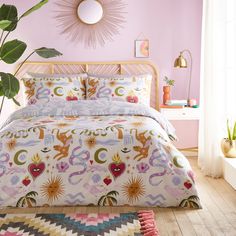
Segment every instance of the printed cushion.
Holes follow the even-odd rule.
[[[106,76],[101,77],[97,76],[88,76],[86,83],[86,100],[96,100],[100,99],[109,100],[121,101],[135,103],[144,104],[150,106],[150,98],[151,88],[152,76],[148,74],[149,75],[119,76],[114,76],[110,77]]]
[[[25,89],[26,100],[28,105],[35,104],[43,102],[47,102],[54,98],[60,98],[64,100],[70,101],[75,100],[84,100],[86,91],[85,86],[85,80],[88,74],[57,74],[51,75],[47,74],[43,74],[27,73],[26,78],[23,78],[23,81]]]

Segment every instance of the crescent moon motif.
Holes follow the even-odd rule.
[[[124,87],[120,86],[115,89],[115,94],[118,96],[124,96],[124,89],[125,91]],[[123,93],[119,90],[122,90],[123,89]]]
[[[107,160],[102,161],[102,160],[99,159],[99,155],[101,152],[106,151],[107,153],[107,149],[105,148],[101,148],[97,150],[94,155],[94,159],[97,163],[102,164],[106,162]]]
[[[14,160],[15,164],[19,165],[23,165],[27,162],[25,161],[26,162],[21,162],[19,159],[20,155],[23,153],[29,153],[25,150],[21,150],[17,152],[16,153],[14,157]]]
[[[182,166],[180,161],[179,163],[178,156],[175,156],[173,159],[173,163],[176,167],[181,168],[183,168],[183,166]]]
[[[57,96],[63,96],[63,93],[59,93],[58,90],[61,89],[63,90],[63,87],[57,87],[55,88],[54,89],[54,94]]]

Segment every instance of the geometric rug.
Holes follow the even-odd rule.
[[[140,212],[112,214],[108,213],[83,214],[79,213],[67,214],[0,214],[0,236],[138,236],[142,235],[147,236],[159,236],[155,223],[155,219],[153,211],[138,211]]]

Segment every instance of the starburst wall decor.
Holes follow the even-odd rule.
[[[56,6],[56,15],[55,17],[58,23],[58,27],[62,29],[60,34],[65,34],[67,38],[74,42],[79,43],[84,43],[85,47],[91,47],[96,48],[97,45],[104,46],[105,42],[113,40],[113,36],[119,34],[119,31],[122,27],[125,22],[124,11],[125,5],[122,0],[58,0],[55,2]]]

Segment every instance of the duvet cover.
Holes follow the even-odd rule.
[[[12,207],[92,205],[108,206],[123,205],[173,207],[188,207],[201,208],[194,180],[194,174],[187,160],[172,144],[170,138],[174,137],[174,130],[170,123],[157,111],[147,106],[123,102],[105,101],[71,101],[53,100],[46,104],[31,105],[21,109],[12,114],[0,130],[0,207]]]

